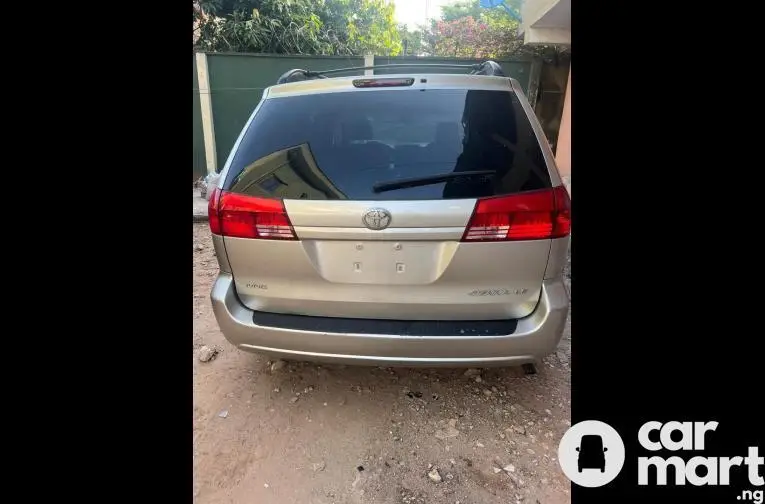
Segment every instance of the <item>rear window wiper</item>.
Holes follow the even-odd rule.
[[[477,170],[473,171],[451,172],[436,175],[417,177],[377,183],[372,187],[372,191],[376,193],[384,192],[398,189],[428,185],[444,182],[463,177],[468,178],[483,177],[495,175],[497,171],[491,170]]]

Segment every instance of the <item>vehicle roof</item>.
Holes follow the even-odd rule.
[[[390,90],[423,89],[454,89],[511,91],[516,80],[510,77],[452,74],[433,74],[397,73],[395,74],[361,75],[308,80],[274,85],[266,88],[264,95],[267,99],[291,96],[340,92],[373,92],[383,89]],[[415,78],[414,85],[403,87],[367,88],[362,89],[354,87],[353,81],[357,79],[368,79],[371,78]]]

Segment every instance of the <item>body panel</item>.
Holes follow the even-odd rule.
[[[241,350],[266,353],[273,356],[294,359],[369,365],[442,366],[493,366],[518,365],[535,361],[554,351],[560,339],[568,312],[569,300],[566,289],[561,280],[545,281],[542,286],[540,300],[534,312],[518,321],[513,334],[494,336],[467,335],[431,336],[412,336],[296,330],[256,325],[253,321],[253,312],[239,301],[231,274],[220,274],[211,290],[211,298],[216,318],[226,338]]]
[[[504,243],[461,243],[454,241],[400,242],[401,250],[396,250],[397,243],[387,242],[315,240],[289,241],[265,241],[225,238],[229,260],[237,266],[234,277],[238,294],[244,305],[256,310],[321,316],[460,320],[516,318],[528,315],[538,300],[549,251],[549,241],[515,242],[511,248]],[[397,271],[397,264],[404,264],[404,272]],[[360,263],[361,272],[354,269],[355,263]]]

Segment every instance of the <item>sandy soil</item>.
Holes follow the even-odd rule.
[[[557,353],[547,358],[536,375],[525,376],[520,368],[482,370],[478,376],[465,376],[465,370],[389,369],[290,363],[274,371],[267,357],[238,351],[223,338],[213,316],[208,295],[218,269],[206,223],[194,224],[194,312],[193,361],[194,399],[194,495],[196,504],[229,503],[418,503],[528,503],[553,504],[570,502],[570,485],[557,463],[557,444],[570,423],[570,323]],[[201,363],[198,350],[204,345],[221,349],[214,359]]]

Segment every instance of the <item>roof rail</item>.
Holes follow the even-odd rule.
[[[469,75],[480,75],[506,77],[500,65],[494,61],[488,60],[482,63],[476,64],[425,64],[421,63],[393,64],[341,68],[328,70],[314,71],[303,69],[291,69],[279,77],[276,84],[281,84],[300,81],[327,78],[328,74],[344,73],[354,71],[399,68],[458,68],[470,70]]]

